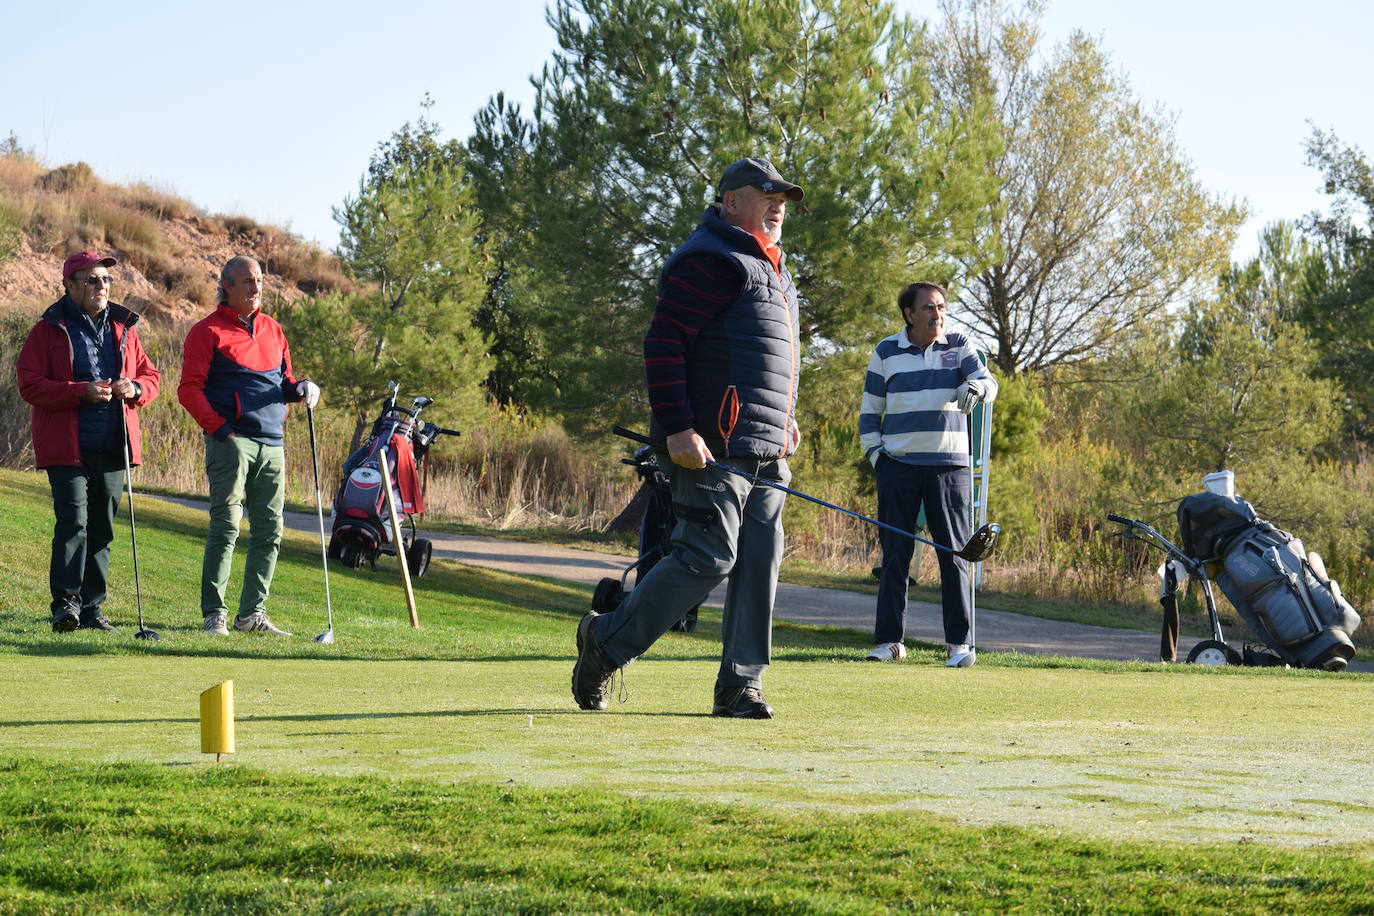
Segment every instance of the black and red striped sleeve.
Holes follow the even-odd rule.
[[[694,427],[694,419],[687,395],[686,358],[699,332],[738,298],[743,282],[735,265],[719,255],[703,253],[690,255],[679,260],[665,277],[652,319],[644,340],[645,373],[651,409],[658,424],[667,436]]]

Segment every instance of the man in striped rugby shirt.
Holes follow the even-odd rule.
[[[897,300],[906,328],[880,341],[873,351],[866,376],[859,418],[860,440],[877,476],[878,519],[903,531],[914,531],[922,504],[932,538],[942,544],[962,545],[970,538],[970,460],[967,416],[980,401],[992,402],[999,388],[965,335],[945,329],[946,293],[937,283],[916,282],[903,289]],[[898,660],[907,655],[903,642],[909,572],[915,541],[884,530],[879,534],[883,556],[876,610],[875,649],[866,658],[877,661]],[[968,641],[970,622],[969,562],[950,552],[937,551],[941,576],[943,616],[949,667],[965,667],[974,661]]]

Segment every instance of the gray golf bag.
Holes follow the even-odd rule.
[[[1360,617],[1328,575],[1318,555],[1306,553],[1300,540],[1257,517],[1252,506],[1243,499],[1202,492],[1183,498],[1177,511],[1184,551],[1204,564],[1216,564],[1215,581],[1252,630],[1289,665],[1333,671],[1344,670],[1355,652],[1350,636],[1360,625]]]

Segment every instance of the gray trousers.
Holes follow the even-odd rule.
[[[691,608],[704,600],[716,585],[729,576],[722,625],[722,654],[717,687],[759,686],[771,654],[771,620],[783,547],[782,511],[785,493],[716,468],[686,469],[660,454],[660,465],[669,469],[674,503],[697,510],[713,512],[718,518],[713,525],[685,518],[679,511],[669,555],[657,563],[614,612],[595,619],[595,636],[610,660],[619,665],[628,664],[645,651]],[[786,486],[792,478],[785,459],[728,458],[719,462]]]

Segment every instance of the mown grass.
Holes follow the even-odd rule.
[[[274,775],[235,767],[190,773],[141,764],[85,767],[10,760],[0,767],[0,831],[7,853],[0,862],[0,913],[104,912],[109,913],[382,913],[501,912],[868,913],[886,909],[939,912],[1343,913],[1364,911],[1374,879],[1374,863],[1337,856],[1252,847],[1206,848],[1099,842],[1013,827],[966,829],[945,818],[882,813],[859,820],[678,801],[635,799],[614,792]]]
[[[151,645],[130,639],[133,599],[127,539],[116,543],[111,613],[122,633],[53,635],[46,626],[47,488],[41,475],[0,472],[0,542],[6,545],[0,592],[0,913],[535,912],[1364,912],[1374,905],[1374,812],[1365,749],[1374,733],[1374,678],[1276,670],[1219,670],[985,653],[975,669],[948,671],[920,650],[908,664],[875,666],[853,661],[864,634],[780,625],[766,687],[781,716],[770,723],[723,721],[707,715],[718,656],[718,619],[710,616],[697,634],[669,634],[626,673],[622,701],[603,714],[576,711],[568,693],[573,623],[586,604],[586,589],[439,563],[418,585],[422,630],[409,629],[393,569],[332,572],[337,645],[309,642],[324,624],[317,539],[288,531],[269,610],[296,639],[201,634],[196,594],[204,513],[149,499],[139,500],[139,543],[146,615],[165,640]],[[198,752],[197,693],[227,677],[236,681],[238,754],[219,762]]]

